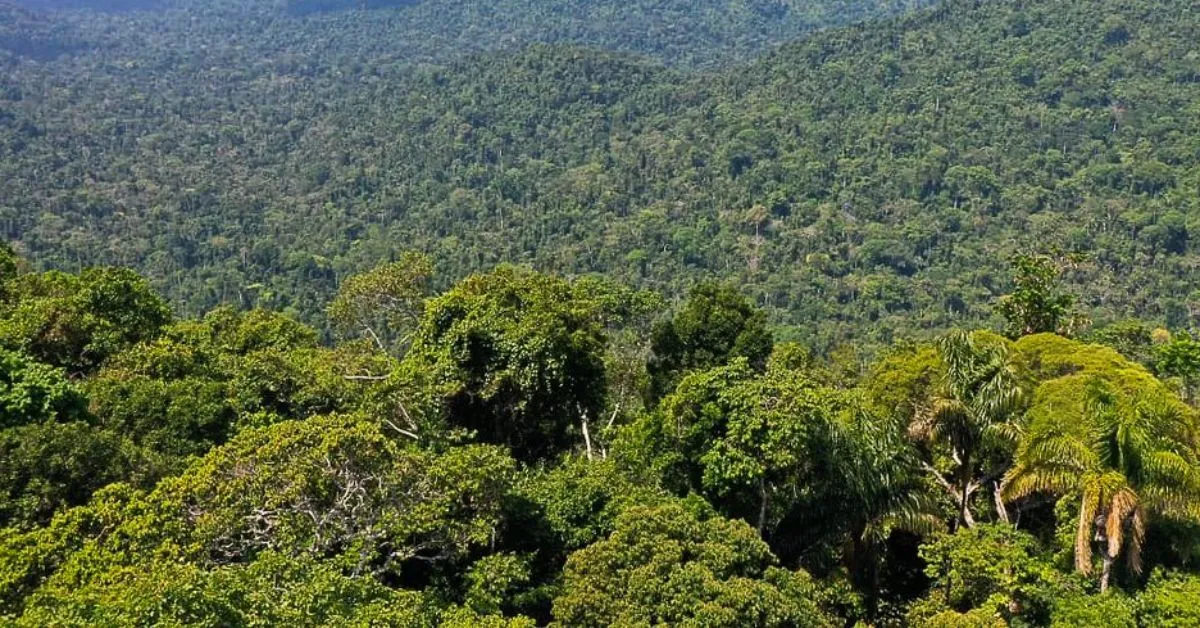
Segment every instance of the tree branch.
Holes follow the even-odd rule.
[[[586,413],[581,420],[582,433],[584,438],[586,449],[586,454],[589,461],[593,461],[593,454],[592,445],[588,428]]]
[[[419,435],[411,431],[403,429],[388,419],[385,418],[381,420],[387,425],[397,432],[418,442],[420,439]]]
[[[1005,505],[1002,498],[1002,494],[1004,486],[1002,482],[994,482],[994,487],[993,496],[998,516],[1001,522],[1008,524],[1011,523],[1006,506]]]
[[[378,335],[372,328],[370,325],[363,324],[362,326],[364,330],[368,333],[373,340],[379,350],[386,353],[386,348],[380,337]]]
[[[920,461],[922,468],[932,475],[945,490],[954,498],[956,502],[959,501],[958,497],[958,493],[954,486],[935,468],[925,461]]]

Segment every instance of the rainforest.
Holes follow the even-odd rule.
[[[1200,6],[1188,0],[626,0],[370,0],[0,0],[0,626],[935,626],[1177,627],[1200,625],[1200,239],[1200,29]]]

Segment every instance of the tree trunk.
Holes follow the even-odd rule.
[[[586,449],[586,455],[589,462],[593,461],[593,450],[589,432],[587,418],[585,413],[581,421],[581,427]]]
[[[994,486],[994,500],[999,520],[1003,523],[1007,524],[1011,523],[1007,509],[1002,498],[1004,486],[1002,482],[996,482]]]
[[[969,503],[971,491],[970,468],[970,455],[962,455],[961,487],[959,499],[960,503],[960,515],[961,523],[968,528],[975,528],[975,522],[969,508]]]
[[[1102,551],[1102,570],[1100,580],[1100,590],[1102,594],[1108,591],[1114,559],[1107,551]]]
[[[765,478],[760,478],[759,483],[760,498],[761,498],[757,527],[760,538],[763,534],[765,529],[768,506],[768,495],[766,485]]]
[[[975,527],[976,523],[969,508],[969,494],[964,490],[964,496],[962,500],[960,514],[961,522],[966,528],[970,529]]]

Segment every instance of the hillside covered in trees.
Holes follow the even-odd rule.
[[[197,319],[177,318],[143,278],[125,268],[97,267],[75,274],[33,271],[5,250],[0,264],[0,621],[16,626],[172,625],[573,626],[1191,626],[1200,619],[1200,417],[1192,404],[1200,379],[1200,344],[1187,334],[1127,325],[1084,342],[1050,332],[1068,321],[1073,301],[1054,284],[1048,258],[1025,258],[1015,266],[1015,290],[999,306],[1010,333],[953,331],[928,344],[895,343],[869,364],[844,354],[827,360],[773,337],[765,315],[729,284],[705,283],[669,311],[658,296],[595,277],[572,281],[509,265],[468,277],[440,293],[430,289],[431,261],[416,253],[348,280],[327,308],[340,340],[322,345],[315,330],[277,312],[220,308]]]
[[[1167,627],[1200,625],[1200,241],[1200,13],[1194,3],[1162,0],[874,2],[801,2],[789,0],[576,2],[121,0],[0,3],[0,626],[358,626]]]
[[[21,30],[84,52],[40,59],[11,53],[0,60],[0,228],[38,267],[74,270],[93,264],[134,265],[187,314],[198,314],[220,303],[277,308],[324,327],[317,314],[343,278],[415,248],[433,255],[439,285],[506,261],[569,274],[600,272],[632,285],[680,296],[701,277],[736,278],[790,335],[823,349],[852,338],[876,343],[987,319],[990,303],[1005,290],[1007,257],[1019,251],[1061,254],[1086,314],[1101,324],[1136,315],[1181,329],[1194,324],[1196,247],[1191,238],[1198,195],[1197,14],[1187,2],[1156,0],[1080,3],[953,0],[911,16],[821,33],[740,68],[699,76],[633,57],[555,44],[423,65],[417,58],[387,53],[390,23],[374,11],[324,13],[298,21],[224,19],[222,13],[125,13]]]
[[[487,3],[471,0],[7,0],[3,3],[36,11],[64,11],[47,17],[52,21],[77,21],[96,36],[95,44],[110,43],[153,28],[166,37],[219,35],[272,56],[312,52],[311,43],[318,41],[339,54],[383,55],[408,61],[445,61],[471,53],[520,48],[533,43],[569,44],[647,55],[667,64],[689,68],[708,68],[731,65],[822,28],[894,14],[932,3],[928,0],[496,0]]]

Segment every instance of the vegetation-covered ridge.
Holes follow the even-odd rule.
[[[628,57],[552,45],[416,68],[409,57],[381,53],[387,22],[335,14],[313,29],[274,30],[269,19],[231,24],[220,14],[153,13],[72,23],[80,38],[114,42],[105,52],[42,61],[8,55],[0,87],[0,227],[40,267],[74,269],[97,263],[133,264],[187,312],[197,314],[219,303],[271,307],[308,317],[318,313],[341,279],[416,247],[434,255],[441,284],[507,260],[575,274],[604,272],[630,284],[679,295],[704,276],[737,278],[777,321],[824,348],[853,337],[885,344],[893,334],[928,333],[965,321],[983,322],[995,297],[1006,291],[1004,265],[1009,253],[1025,249],[1079,254],[1068,276],[1093,320],[1108,321],[1135,315],[1181,328],[1194,324],[1196,247],[1190,236],[1199,199],[1196,49],[1200,19],[1185,1],[1066,3],[1046,1],[950,2],[910,17],[824,32],[748,66],[715,76],[693,77]]]
[[[119,267],[37,273],[0,248],[0,621],[17,626],[167,625],[610,626],[1189,626],[1200,622],[1200,416],[1193,404],[1200,386],[1200,341],[1133,322],[1096,331],[1090,343],[1068,337],[1073,301],[1057,287],[1049,258],[1022,258],[999,309],[1010,333],[953,331],[928,344],[899,342],[865,365],[847,351],[823,360],[795,343],[776,343],[763,313],[730,285],[703,283],[678,307],[666,308],[659,297],[600,279],[568,280],[509,265],[470,276],[439,294],[430,289],[431,261],[416,253],[349,279],[327,308],[340,341],[322,345],[315,330],[274,311],[217,309],[198,319],[177,319],[144,278]]]
[[[894,14],[930,4],[930,0],[632,0],[495,0],[486,3],[469,0],[4,0],[8,4],[38,11],[59,11],[48,16],[49,20],[94,21],[116,24],[121,31],[160,28],[163,35],[190,37],[201,31],[219,30],[221,36],[236,39],[240,44],[278,54],[280,45],[294,47],[297,37],[414,61],[446,61],[468,54],[520,47],[533,43],[562,43],[647,55],[667,64],[696,69],[728,66],[825,27]],[[125,33],[97,30],[95,44],[112,44]],[[209,22],[197,29],[194,18]]]

